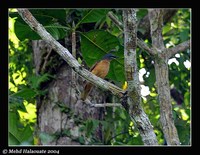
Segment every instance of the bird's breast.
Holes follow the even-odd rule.
[[[92,73],[96,75],[97,76],[101,77],[102,78],[106,78],[104,77],[108,74],[110,66],[110,61],[106,60],[103,60],[99,62],[92,71]]]

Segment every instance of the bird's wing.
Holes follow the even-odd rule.
[[[104,78],[105,78],[105,77],[107,74],[109,70],[109,68],[110,62],[107,60],[102,60],[98,62],[93,66],[92,67],[91,69],[90,69],[92,73],[99,77]]]
[[[89,71],[91,72],[93,70],[97,64],[98,63],[100,62],[98,60],[90,69]]]

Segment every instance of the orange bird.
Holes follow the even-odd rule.
[[[91,72],[97,76],[103,79],[105,78],[109,71],[110,65],[110,61],[113,59],[117,58],[116,56],[110,53],[109,53],[104,56],[103,57],[100,61],[97,62],[91,67],[90,72]],[[86,84],[82,93],[81,94],[81,99],[84,101],[87,97],[91,90],[93,86],[93,84],[89,82],[87,83]]]

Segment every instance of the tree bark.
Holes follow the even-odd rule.
[[[42,145],[87,145],[91,143],[92,138],[102,141],[102,134],[101,127],[98,127],[95,132],[95,135],[92,135],[92,137],[87,137],[85,131],[80,129],[83,128],[83,123],[90,119],[96,120],[94,119],[100,120],[104,117],[104,113],[101,108],[92,107],[86,104],[79,100],[79,92],[82,91],[83,87],[84,80],[80,77],[76,77],[74,82],[71,81],[73,74],[70,66],[64,63],[57,69],[55,76],[57,77],[49,83],[45,85],[45,89],[49,91],[45,96],[37,100],[37,104],[38,134],[40,138],[42,133],[44,133],[50,136],[56,136],[57,137],[47,141],[41,138],[40,143]],[[43,58],[41,55],[46,49],[46,53],[50,52],[49,49],[51,49],[49,44],[44,41],[38,40],[40,41],[33,41],[33,48],[35,64],[35,67],[39,70],[42,61],[38,59]],[[91,98],[94,104],[101,102],[103,103],[105,99],[105,93],[98,88],[94,88],[91,93]],[[78,139],[82,136],[83,140],[81,143]],[[76,87],[74,87],[74,83],[76,83]],[[54,53],[56,51],[50,51]],[[76,89],[79,88],[79,90]]]
[[[167,142],[167,145],[180,145],[180,141],[179,140],[177,131],[174,122],[172,113],[172,109],[170,93],[169,81],[168,72],[168,55],[167,55],[163,40],[162,34],[163,14],[163,10],[161,9],[149,9],[149,16],[151,31],[152,44],[156,52],[155,57],[155,62],[154,66],[155,66],[156,81],[157,87],[160,106],[160,119],[165,138]]]

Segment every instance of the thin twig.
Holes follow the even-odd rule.
[[[75,59],[76,59],[76,37],[75,26],[74,21],[72,27],[73,27],[72,36],[72,54]],[[77,82],[76,78],[77,78],[75,73],[73,69],[72,72],[72,83],[74,86],[75,88],[76,86],[76,80]]]
[[[48,52],[48,53],[44,59],[44,62],[42,67],[41,72],[44,72],[46,67],[46,65],[48,61],[48,59],[52,51],[52,47]]]
[[[154,51],[152,47],[151,49],[141,38],[140,40],[137,36],[137,45],[149,54],[152,55],[156,54],[155,53],[155,49]]]
[[[72,37],[72,54],[75,59],[76,57],[76,35],[74,27],[75,29],[75,25],[73,21],[72,28],[73,26]]]
[[[86,99],[84,102],[88,105],[92,107],[100,108],[103,107],[122,107],[121,103],[102,103],[94,104],[89,101],[91,100]]]
[[[104,104],[94,104],[90,106],[97,107],[122,107],[121,103],[104,103],[106,104],[102,103]]]
[[[113,15],[111,11],[109,11],[108,14],[108,16],[120,30],[123,31],[123,24]]]
[[[125,134],[129,135],[129,131],[126,131],[122,132],[118,134],[115,135],[109,139],[109,142],[113,139],[117,137],[118,136]]]
[[[76,80],[77,82],[76,78],[76,74],[74,70],[72,68],[71,71],[71,81],[70,96],[70,105],[72,100],[71,99],[73,95],[74,93],[75,95],[75,88],[77,91],[77,87]],[[75,25],[73,20],[72,26],[73,30],[72,28],[72,35],[71,33],[72,37],[71,39],[72,45],[72,54],[75,59],[76,59],[76,38]]]

